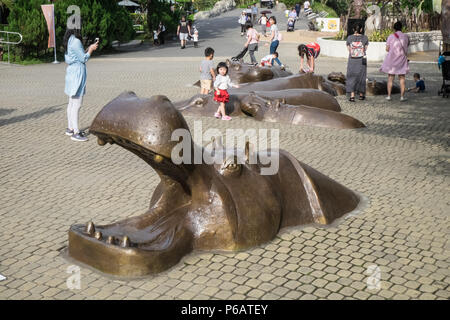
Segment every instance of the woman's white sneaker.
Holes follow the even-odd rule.
[[[72,136],[74,133],[74,131],[67,128],[65,132],[65,135],[70,136]]]
[[[391,101],[392,100],[390,96],[388,96],[385,98],[387,101]]]
[[[88,141],[88,138],[83,136],[79,133],[78,133],[71,135],[71,140],[80,142],[84,142]]]
[[[405,97],[401,97],[400,100],[402,102],[409,100]]]

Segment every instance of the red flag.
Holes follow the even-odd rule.
[[[47,24],[49,35],[48,44],[48,48],[55,47],[55,31],[54,10],[54,5],[52,4],[50,5],[41,5],[42,10]]]

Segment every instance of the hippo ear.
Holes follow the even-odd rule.
[[[256,96],[256,95],[255,91],[250,91],[249,94],[249,96],[253,96],[251,97],[255,96]]]
[[[286,99],[284,98],[282,98],[280,102],[283,104],[286,104]]]
[[[225,62],[228,67],[230,67],[232,64],[230,60],[228,59],[227,58]]]

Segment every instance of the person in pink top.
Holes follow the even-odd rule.
[[[391,99],[391,92],[393,83],[396,75],[398,75],[400,83],[401,93],[400,101],[406,101],[405,92],[405,76],[409,71],[407,55],[409,43],[409,39],[407,35],[401,32],[402,27],[402,23],[398,21],[394,25],[395,32],[387,38],[386,47],[387,54],[380,69],[380,71],[388,74],[388,83],[387,87],[388,95],[386,98],[389,102]]]
[[[251,64],[256,65],[258,64],[254,54],[258,49],[258,43],[260,36],[258,32],[253,27],[252,23],[248,22],[247,22],[245,27],[247,31],[247,42],[245,43],[245,47],[248,48],[249,53],[251,60]]]

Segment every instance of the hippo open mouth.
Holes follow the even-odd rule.
[[[109,143],[116,144],[132,152],[148,163],[158,174],[161,180],[152,197],[149,210],[142,215],[125,219],[109,225],[97,226],[91,221],[86,225],[75,225],[70,228],[68,253],[71,257],[107,273],[122,276],[140,276],[165,270],[179,262],[181,258],[193,250],[241,250],[267,242],[274,238],[281,228],[312,223],[327,224],[355,209],[359,202],[359,197],[352,191],[297,160],[284,150],[270,150],[271,154],[278,155],[279,171],[270,175],[261,174],[262,165],[249,161],[253,154],[259,157],[259,153],[252,153],[247,146],[240,156],[224,157],[221,164],[208,164],[203,159],[195,165],[193,159],[176,165],[172,159],[172,152],[179,142],[172,140],[172,132],[182,128],[190,136],[189,129],[183,117],[165,96],[155,96],[149,99],[140,99],[133,93],[127,92],[108,103],[95,118],[89,131],[97,136],[100,146]],[[204,149],[189,141],[190,150]],[[216,146],[214,150],[225,153],[223,148]]]

